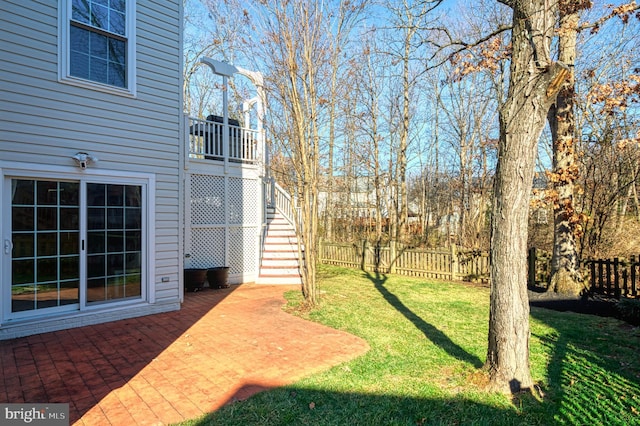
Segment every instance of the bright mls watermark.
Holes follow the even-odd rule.
[[[48,426],[69,426],[69,404],[56,403],[54,404],[33,404],[25,403],[23,404],[0,404],[0,425],[4,426],[25,425]]]

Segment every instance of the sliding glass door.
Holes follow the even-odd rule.
[[[131,299],[140,299],[143,295],[143,225],[143,185],[14,178],[10,180],[11,251],[10,317],[24,317],[68,310],[76,310],[95,305]]]

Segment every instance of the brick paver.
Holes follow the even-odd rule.
[[[366,342],[354,336],[294,317],[281,311],[284,291],[295,287],[246,284],[225,289],[186,294],[181,311],[131,319],[0,342],[0,365],[2,372],[0,383],[0,403],[28,403],[65,402],[70,404],[71,424],[96,426],[101,425],[150,425],[167,424],[197,417],[234,401],[241,400],[263,390],[292,383],[301,378],[359,356],[368,350]]]

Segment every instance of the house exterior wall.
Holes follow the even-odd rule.
[[[182,298],[182,174],[181,136],[183,131],[182,106],[182,0],[138,1],[136,5],[135,70],[135,95],[127,96],[61,82],[58,75],[59,1],[41,0],[4,0],[0,5],[0,163],[4,181],[0,186],[3,205],[10,199],[6,178],[15,175],[38,178],[92,179],[108,183],[130,178],[145,181],[148,221],[145,237],[147,257],[144,261],[145,279],[142,301],[119,304],[106,304],[100,308],[74,311],[48,318],[37,317],[13,321],[0,315],[0,339],[178,309]],[[4,247],[0,264],[0,307],[6,310],[8,305],[11,256]],[[0,216],[0,231],[4,246],[11,238],[10,211],[4,206]],[[72,158],[77,152],[86,152],[100,160],[82,171]]]

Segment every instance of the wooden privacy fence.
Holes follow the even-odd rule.
[[[580,268],[588,282],[589,293],[602,295],[618,299],[622,297],[633,298],[640,298],[640,256],[632,256],[628,259],[621,258],[605,259],[590,259],[581,261]],[[529,252],[529,286],[546,288],[550,279],[551,253],[531,248]]]
[[[629,298],[636,298],[640,297],[640,284],[638,281],[640,278],[640,260],[638,256],[632,256],[628,259],[592,259],[584,262],[585,268],[589,271],[590,283],[590,292],[616,298],[626,297]]]
[[[320,246],[320,263],[352,268],[358,268],[368,272],[393,273],[409,276],[458,281],[473,281],[488,282],[489,274],[489,256],[487,251],[458,249],[455,245],[447,249],[420,249],[404,247],[394,242],[384,246],[372,245],[366,241],[356,244],[336,243],[321,241]]]
[[[420,249],[403,247],[399,244],[392,242],[385,246],[372,245],[365,240],[359,244],[337,243],[320,241],[320,263],[359,269],[369,272],[392,273],[409,276],[458,281],[470,281],[489,282],[489,256],[488,251],[463,249],[454,246],[444,249]],[[589,274],[589,292],[617,298],[640,298],[640,256],[632,256],[628,259],[592,259],[581,262],[581,269]],[[550,277],[551,253],[531,248],[528,254],[528,284],[530,288],[546,288]]]

